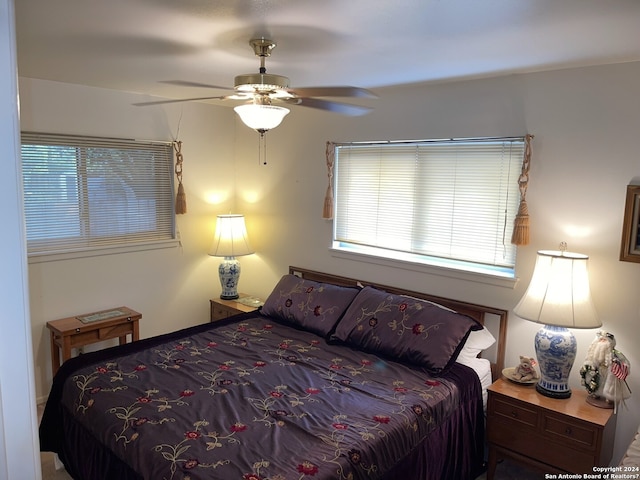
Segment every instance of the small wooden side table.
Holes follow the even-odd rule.
[[[52,369],[54,377],[62,363],[71,357],[72,349],[82,347],[86,345],[114,338],[119,338],[119,345],[127,343],[127,335],[131,334],[131,341],[139,341],[139,321],[143,315],[127,307],[118,307],[112,309],[50,321],[46,325],[50,332],[50,338]]]
[[[246,305],[238,301],[249,296],[248,295],[240,293],[238,299],[230,300],[224,300],[219,298],[210,300],[210,321],[213,322],[227,318],[240,313],[246,313],[254,311],[260,306],[259,304],[253,305]]]
[[[570,399],[554,399],[539,394],[533,386],[522,386],[501,378],[488,387],[487,436],[489,446],[487,480],[493,480],[498,459],[506,457],[549,474],[570,473],[583,475],[594,474],[593,467],[609,465],[612,454],[616,424],[616,416],[611,409],[598,408],[586,403],[587,391],[574,388]]]

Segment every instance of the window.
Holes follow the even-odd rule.
[[[519,204],[518,182],[524,155],[524,138],[500,139],[337,144],[335,152],[335,200],[333,248],[344,251],[505,277],[514,277],[516,247],[510,243],[514,220]]]
[[[173,153],[171,144],[142,142],[127,140],[28,133],[22,133],[22,160],[25,214],[29,257],[74,252],[95,252],[106,248],[123,247],[160,246],[168,241],[173,244],[175,237],[173,195]]]

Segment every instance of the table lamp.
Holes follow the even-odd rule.
[[[530,283],[524,295],[514,309],[514,313],[524,319],[544,325],[535,336],[535,350],[540,371],[540,379],[536,386],[538,392],[551,398],[568,398],[572,395],[567,381],[576,356],[577,342],[569,328],[589,329],[601,326],[591,298],[587,265],[588,256],[582,254],[566,252],[566,243],[562,242],[560,251],[538,251],[534,272]]]
[[[222,299],[235,299],[239,297],[237,287],[241,270],[239,261],[234,257],[252,254],[254,252],[249,243],[244,218],[244,216],[239,214],[230,214],[226,215],[218,215],[217,219],[214,239],[209,254],[210,256],[225,257],[219,267],[219,274],[222,291],[220,297]]]

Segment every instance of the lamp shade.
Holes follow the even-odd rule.
[[[248,255],[254,252],[249,243],[246,229],[244,216],[240,214],[230,214],[226,215],[218,215],[217,219],[214,239],[208,255],[220,257],[234,257]]]
[[[561,251],[538,251],[534,272],[529,287],[522,298],[514,309],[514,313],[527,320],[547,325],[570,328],[596,328],[602,325],[598,317],[591,298],[587,265],[588,256],[576,253]]]
[[[248,104],[235,107],[234,110],[238,114],[245,125],[262,133],[277,127],[289,112],[287,108],[278,106],[255,104]]]

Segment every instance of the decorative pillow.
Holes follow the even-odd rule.
[[[496,341],[496,340],[489,330],[483,327],[481,330],[471,331],[466,341],[457,358],[457,361],[462,362],[477,358],[481,351],[485,350],[493,345]]]
[[[456,311],[443,305],[439,304],[435,302],[422,299],[406,295],[402,295],[401,297],[403,298],[407,298],[411,300],[416,300],[424,302],[429,303],[437,307],[451,312],[456,313]]]
[[[283,276],[267,299],[261,310],[263,314],[275,317],[325,337],[329,334],[361,289],[353,287],[345,287],[305,280],[290,274]]]
[[[470,363],[477,359],[479,354],[493,345],[497,341],[488,329],[484,326],[479,330],[472,330],[464,344],[463,348],[461,349],[456,361],[463,363],[465,362]],[[455,313],[455,310],[449,308],[437,303],[428,301],[432,304],[442,309]],[[404,296],[402,297],[413,299],[416,297]]]
[[[338,340],[370,352],[380,354],[424,367],[434,374],[444,373],[456,359],[470,331],[483,328],[480,324],[471,318],[440,307],[430,302],[405,296],[396,295],[366,286],[353,301],[330,339]]]

